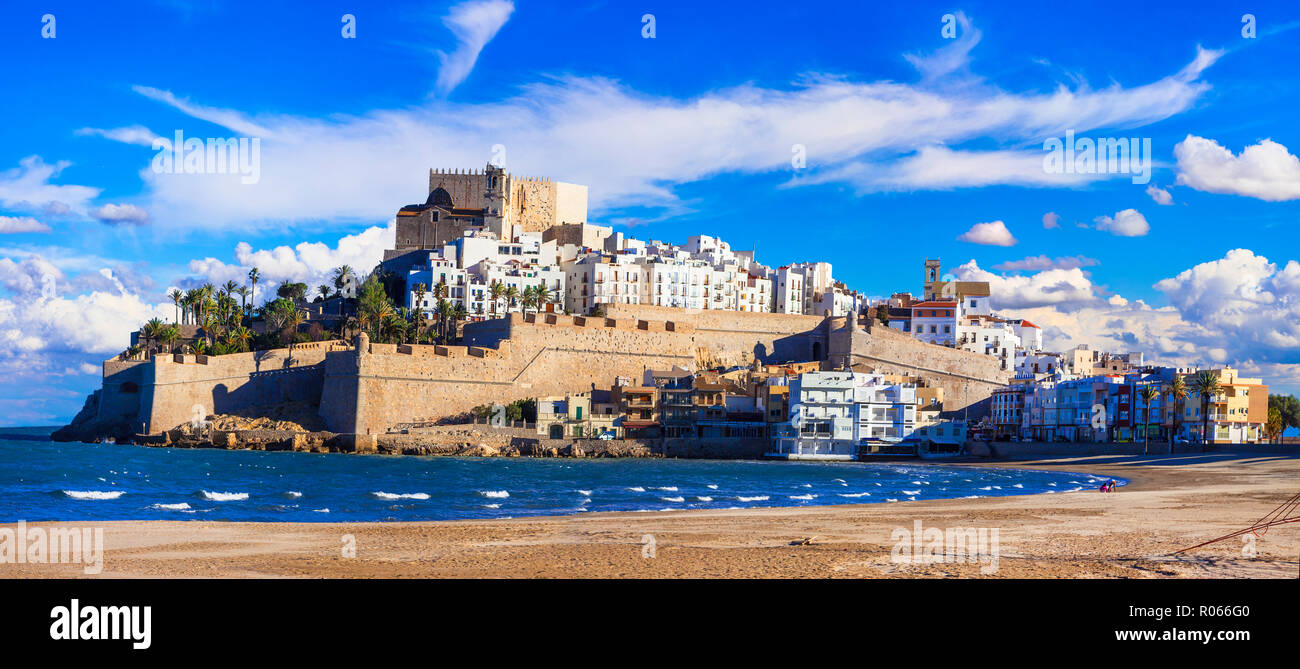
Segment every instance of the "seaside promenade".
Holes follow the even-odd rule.
[[[1175,557],[1172,552],[1247,527],[1300,490],[1300,457],[1279,454],[1214,452],[1165,455],[1032,456],[995,462],[971,460],[970,465],[1052,469],[1126,478],[1130,483],[1111,495],[1089,490],[1068,493],[855,505],[643,513],[600,513],[502,520],[401,523],[245,523],[126,521],[104,523],[106,550],[102,577],[601,577],[644,578],[679,577],[982,577],[1081,578],[1245,577],[1294,578],[1300,568],[1300,526],[1280,526],[1248,543],[1237,538]],[[996,572],[984,574],[979,563],[944,562],[920,564],[895,560],[896,532],[912,529],[918,520],[926,528],[997,528],[1000,553]],[[83,577],[75,565],[6,565],[4,577]],[[347,537],[355,541],[355,558],[340,554]]]

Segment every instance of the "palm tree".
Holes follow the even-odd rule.
[[[453,337],[457,331],[457,323],[467,318],[468,314],[466,307],[462,304],[458,303],[453,308],[451,315],[451,327]]]
[[[147,342],[146,351],[153,353],[153,348],[152,344],[156,342],[162,333],[166,326],[159,318],[153,318],[142,326],[139,332],[139,339]]]
[[[256,289],[257,283],[261,277],[261,275],[257,267],[253,267],[248,273],[248,277],[251,288],[251,296],[248,304],[249,308],[249,318],[252,319],[252,311],[255,307]]]
[[[1172,427],[1169,437],[1169,453],[1173,454],[1174,439],[1179,430],[1182,406],[1188,396],[1188,391],[1186,383],[1181,375],[1176,374],[1166,388],[1166,394],[1173,406]]]
[[[420,335],[424,329],[424,323],[425,315],[423,305],[423,301],[427,291],[427,285],[421,282],[415,284],[413,291],[415,299],[413,317],[415,328],[415,335],[417,342]]]
[[[334,285],[340,298],[339,313],[341,317],[344,313],[344,301],[342,291],[349,278],[355,279],[355,274],[353,269],[347,264],[335,269],[334,280]]]
[[[504,294],[508,304],[508,308],[513,308],[520,295],[519,289],[514,285],[510,285],[506,290]]]
[[[505,295],[507,291],[506,287],[502,284],[494,281],[489,289],[489,293],[491,300],[491,315],[495,318],[498,303]]]
[[[554,292],[543,283],[536,287],[534,292],[537,302],[539,313],[544,306],[552,301],[555,297]]]
[[[241,298],[240,309],[241,318],[240,323],[247,312],[247,301],[246,299],[249,294],[248,286],[240,286],[235,292],[239,294]]]
[[[204,340],[200,339],[195,341],[191,346],[192,352],[196,355],[207,355],[209,352],[208,345]]]
[[[1191,389],[1198,393],[1201,399],[1202,429],[1201,433],[1202,451],[1207,451],[1210,437],[1208,432],[1209,412],[1209,405],[1212,398],[1222,393],[1222,388],[1219,382],[1217,373],[1209,370],[1205,370],[1197,373],[1192,380]]]
[[[322,284],[317,287],[318,292],[322,299],[322,306],[324,301],[328,299],[330,294],[331,289],[327,284]]]
[[[179,324],[180,320],[180,308],[181,302],[184,297],[184,293],[178,288],[173,288],[168,294],[168,296],[174,303],[176,311],[176,324]]]
[[[1150,407],[1152,400],[1159,397],[1159,393],[1152,385],[1147,384],[1139,391],[1139,395],[1144,402],[1143,424],[1144,438],[1144,455],[1148,454],[1149,439]]]
[[[525,313],[530,306],[536,308],[538,304],[535,291],[535,287],[531,286],[526,286],[522,293],[522,301]]]
[[[226,336],[226,344],[233,350],[243,352],[248,351],[248,344],[253,336],[252,332],[248,328],[241,325],[230,330]]]
[[[441,340],[444,345],[447,344],[448,321],[451,317],[453,309],[450,302],[445,299],[439,299],[437,305],[436,310],[438,315],[439,327],[441,331]]]
[[[165,326],[158,336],[158,340],[170,353],[173,349],[176,342],[181,336],[178,326]]]

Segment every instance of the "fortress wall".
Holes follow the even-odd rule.
[[[513,224],[522,225],[524,231],[542,231],[556,223],[556,182],[521,179],[514,179],[511,185],[512,191],[509,206],[512,211],[509,221]]]
[[[219,356],[157,356],[143,367],[139,420],[145,430],[152,433],[168,429],[189,421],[199,414],[230,413],[287,401],[299,401],[318,405],[321,396],[326,352],[343,349],[327,342],[294,346],[292,361],[287,348]]]
[[[150,364],[145,360],[108,360],[103,363],[103,378],[102,389],[99,394],[96,415],[102,420],[109,421],[123,418],[130,424],[138,423],[145,380],[145,374]],[[133,425],[138,429],[140,425]]]

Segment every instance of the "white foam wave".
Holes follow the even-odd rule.
[[[747,497],[743,496],[739,496],[735,499],[742,502],[761,501],[768,501],[770,498],[770,496],[762,495],[764,496],[753,496]]]
[[[507,490],[500,490],[494,491],[488,490],[490,491],[478,491],[484,496],[490,498],[507,498],[510,496]]]
[[[321,508],[323,509],[314,509],[313,512],[324,513],[329,513],[331,509],[325,508]]]
[[[673,486],[667,486],[665,487],[657,487],[654,489],[667,492],[677,492],[679,487]]]
[[[714,484],[709,484],[705,487],[707,487],[714,490],[718,489],[718,485]]]
[[[380,491],[370,493],[375,497],[379,499],[388,500],[412,499],[421,500],[426,500],[430,498],[430,495],[426,493],[391,493]]]
[[[866,496],[870,496],[870,492],[861,492],[859,493],[838,493],[837,495],[842,497],[849,498],[860,498]]]
[[[632,487],[626,488],[630,491],[635,492],[645,492],[645,488],[643,487],[638,486],[636,487]]]
[[[685,502],[684,497],[680,496],[674,496],[672,497],[661,497],[661,500],[671,502]]]
[[[907,490],[903,490],[902,493],[906,495],[913,496],[918,494],[922,491],[918,490],[913,491]]]
[[[284,496],[294,499],[302,497],[303,493],[298,491],[287,491]]]
[[[85,491],[64,490],[60,491],[67,497],[80,500],[107,500],[116,499],[123,495],[123,491]]]
[[[491,504],[487,504],[483,505],[484,508],[495,509],[500,508],[501,504],[499,503],[495,503]]]
[[[695,498],[699,501],[704,502],[711,502],[713,501],[713,497],[707,496],[698,496]]]
[[[204,490],[200,492],[202,497],[210,501],[242,501],[248,499],[249,494],[245,492],[234,493],[232,492],[213,492]]]
[[[162,504],[160,503],[151,505],[151,508],[162,510],[171,510],[182,511],[191,509],[190,504],[182,502],[183,503],[167,504]]]
[[[795,495],[789,496],[790,499],[799,500],[811,500],[817,496],[813,494],[805,494],[803,495]]]
[[[581,489],[574,491],[577,492],[577,493],[587,497],[591,497],[592,491],[588,490],[582,490]]]

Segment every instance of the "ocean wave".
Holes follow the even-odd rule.
[[[712,502],[714,497],[707,496],[697,496],[696,499],[701,502]]]
[[[870,496],[870,492],[862,492],[858,493],[837,493],[838,496],[848,498],[860,498],[866,496]]]
[[[500,508],[501,504],[499,503],[495,503],[491,504],[487,504],[481,505],[485,508],[494,509]]]
[[[487,491],[479,491],[479,493],[485,497],[492,498],[507,498],[510,496],[508,491],[504,490],[489,490]]]
[[[635,492],[645,492],[645,488],[643,487],[638,486],[636,487],[630,487],[626,488],[630,491]]]
[[[123,491],[85,491],[61,490],[62,494],[70,498],[81,500],[108,500],[120,498],[124,493]]]
[[[886,498],[885,502],[898,502],[899,500],[895,498]]]
[[[190,505],[187,503],[181,502],[183,503],[167,504],[158,503],[151,505],[150,508],[162,510],[170,510],[183,511],[191,509]]]
[[[1023,484],[1019,483],[1017,483],[1013,485],[1013,487],[1018,488],[1022,488],[1024,487]]]
[[[835,478],[831,480],[842,483],[846,483],[847,482],[843,479],[839,478]]]
[[[789,496],[789,499],[798,500],[812,500],[817,496],[813,494],[804,494],[802,495],[793,495]]]
[[[583,496],[590,497],[592,493],[592,491],[590,490],[582,490],[581,489],[574,491]]]
[[[673,486],[666,486],[664,487],[657,487],[654,489],[667,492],[677,492],[679,487]]]
[[[985,486],[978,488],[981,490],[987,491],[991,491],[992,490],[992,486]]]
[[[323,508],[321,509],[314,509],[313,512],[324,513],[329,513],[331,509],[327,508]]]
[[[660,499],[664,501],[671,502],[685,502],[684,497],[680,496],[676,496],[672,497],[661,497]]]
[[[203,498],[210,501],[242,501],[248,499],[249,494],[245,492],[234,493],[230,492],[212,492],[204,490],[200,493]]]
[[[718,485],[714,484],[709,484],[705,487],[707,487],[714,490],[718,489]]]
[[[288,491],[283,494],[290,499],[296,499],[302,497],[303,493],[298,491]]]
[[[900,491],[905,495],[912,496],[914,496],[921,493],[921,492],[922,491],[918,490],[913,491],[905,490]]]
[[[763,495],[761,496],[749,496],[751,497],[740,496],[736,497],[737,500],[742,502],[763,501],[768,501],[771,496]]]
[[[389,500],[408,499],[425,500],[429,499],[430,495],[426,493],[391,493],[379,491],[370,493],[378,499]]]

